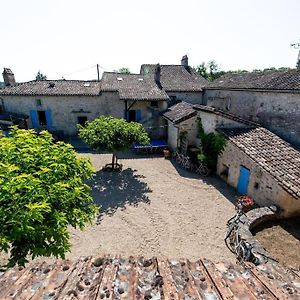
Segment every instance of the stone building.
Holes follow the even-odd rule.
[[[235,74],[227,74],[206,85],[202,103],[240,116],[245,119],[256,122],[268,129],[287,141],[300,148],[300,68],[286,71],[273,71]]]
[[[230,185],[234,187],[242,194],[246,194],[253,198],[258,205],[265,206],[276,205],[281,208],[285,217],[300,214],[300,152],[295,149],[289,144],[273,133],[252,121],[246,120],[233,114],[215,108],[202,105],[193,105],[183,102],[169,108],[163,115],[168,121],[168,143],[172,150],[178,150],[180,132],[186,131],[189,145],[197,145],[198,122],[200,121],[205,134],[221,132],[228,139],[224,150],[218,159],[217,170],[217,174]]]
[[[158,86],[153,77],[151,77],[139,74],[127,74],[111,72],[104,72],[101,81],[101,95],[104,96],[108,93],[115,93],[117,96],[117,101],[122,109],[122,113],[121,117],[129,121],[134,121],[142,123],[151,137],[156,138],[164,137],[166,133],[165,123],[161,116],[161,112],[166,110],[168,103],[170,99],[165,91]]]
[[[25,114],[29,116],[27,127],[39,130],[47,129],[52,132],[61,133],[65,135],[73,135],[77,133],[77,124],[84,124],[85,121],[94,119],[101,114],[107,113],[111,113],[116,116],[122,115],[122,110],[118,111],[112,104],[111,97],[100,97],[100,82],[95,81],[63,80],[46,80],[44,81],[32,81],[6,87],[0,90],[0,101],[2,111],[12,112],[20,114]]]
[[[255,128],[223,128],[218,130],[227,137],[228,142],[223,152],[219,157],[218,162],[217,172],[227,183],[236,188],[242,194],[246,194],[253,198],[260,206],[268,206],[274,204],[281,208],[283,217],[296,216],[300,214],[300,153],[280,138],[265,128],[259,127]]]
[[[167,128],[167,140],[169,148],[173,151],[176,151],[180,145],[180,137],[185,131],[186,135],[186,140],[189,145],[197,145],[197,111],[194,109],[192,104],[185,102],[181,102],[168,108],[168,110],[162,115],[166,120],[168,125]]]
[[[27,127],[39,130],[46,129],[52,132],[64,135],[77,135],[77,124],[83,125],[85,122],[93,120],[101,115],[110,115],[114,117],[140,122],[147,128],[151,137],[154,138],[160,137],[165,135],[165,124],[159,113],[167,108],[167,103],[170,99],[164,90],[158,87],[153,79],[139,74],[129,74],[111,73],[105,72],[101,81],[61,80],[53,80],[33,81],[17,84],[16,85],[10,77],[11,84],[0,90],[0,107],[2,111],[24,114],[29,116]]]
[[[203,90],[207,83],[207,80],[200,76],[196,74],[193,69],[189,66],[188,61],[188,57],[185,55],[182,59],[180,65],[176,65],[144,64],[141,66],[140,73],[146,76],[155,78],[155,80],[168,95],[170,97],[170,101],[169,106],[178,102],[179,101],[183,101],[195,104],[202,104],[202,98]]]

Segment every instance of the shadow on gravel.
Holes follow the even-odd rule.
[[[91,187],[91,194],[96,204],[101,205],[100,213],[97,218],[96,223],[100,223],[103,215],[107,215],[112,216],[118,208],[125,209],[125,205],[130,205],[137,206],[139,202],[150,203],[150,199],[146,194],[152,192],[147,183],[142,180],[145,176],[135,174],[136,170],[128,168],[120,172],[110,172],[101,170],[97,172],[93,179],[88,183]]]
[[[177,163],[176,163],[174,159],[171,159],[170,161],[180,176],[193,179],[200,179],[205,183],[214,187],[215,188],[225,197],[232,203],[235,205],[237,200],[240,196],[240,195],[237,190],[230,186],[224,181],[221,178],[214,174],[210,175],[206,177],[189,170],[187,170],[182,167]]]

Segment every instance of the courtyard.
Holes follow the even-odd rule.
[[[101,212],[93,225],[82,231],[71,228],[72,246],[71,252],[67,254],[67,258],[76,259],[80,256],[109,254],[126,256],[137,255],[149,257],[154,256],[165,256],[175,258],[183,257],[194,261],[201,257],[205,257],[215,262],[222,261],[235,262],[235,258],[226,247],[223,240],[226,227],[226,222],[234,213],[234,203],[237,197],[236,192],[217,177],[204,178],[190,172],[178,168],[174,162],[160,157],[143,157],[130,154],[121,156],[120,161],[123,165],[123,172],[102,172],[102,167],[111,160],[111,155],[85,153],[80,155],[90,158],[96,172],[94,179],[90,182],[92,189],[92,195],[96,203],[101,206]]]

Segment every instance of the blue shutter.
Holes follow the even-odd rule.
[[[31,121],[32,123],[32,127],[36,129],[38,128],[38,118],[37,111],[33,110],[31,110],[30,113]]]
[[[47,128],[48,130],[52,130],[52,122],[51,111],[47,111],[49,110],[45,111],[46,118]]]
[[[136,121],[139,122],[140,122],[141,118],[141,110],[136,110]]]

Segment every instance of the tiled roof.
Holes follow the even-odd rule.
[[[233,128],[219,129],[219,131],[223,132],[229,139],[232,142],[243,151],[263,169],[271,175],[277,181],[279,185],[296,199],[300,199],[300,152],[295,149],[276,135],[264,128],[261,127],[257,128]]]
[[[273,71],[257,72],[233,74],[226,74],[210,83],[206,85],[205,89],[249,89],[268,90],[272,90],[295,91],[300,92],[300,69],[293,69],[285,71]]]
[[[127,74],[111,72],[104,72],[102,76],[101,85],[101,91],[118,91],[121,100],[148,100],[152,101],[157,100],[169,100],[169,98],[165,91],[159,88],[153,79],[139,74]]]
[[[222,116],[228,119],[230,119],[240,123],[242,123],[249,126],[256,127],[260,126],[260,125],[254,122],[246,120],[236,115],[222,111],[222,110],[213,107],[202,105],[200,105],[196,104],[198,105],[193,105],[193,108],[196,110],[204,111],[209,113],[213,113],[213,114]]]
[[[194,110],[192,104],[185,102],[181,102],[179,103],[174,105],[169,108],[168,109],[167,111],[163,113],[163,117],[176,124],[188,119],[196,115],[197,115],[197,111]]]
[[[277,265],[267,264],[256,267],[249,264],[244,267],[223,263],[214,264],[206,259],[191,262],[187,260],[171,260],[164,258],[153,258],[149,259],[132,257],[128,259],[117,257],[109,257],[93,259],[89,256],[73,263],[69,261],[57,261],[52,264],[36,263],[29,268],[22,269],[16,268],[9,270],[0,276],[0,299],[88,299],[92,300],[101,299],[184,299],[188,300],[205,299],[299,299],[300,295],[300,270],[287,269]]]
[[[96,81],[69,80],[48,80],[38,81],[34,80],[36,81],[31,81],[17,84],[13,86],[5,87],[2,89],[0,89],[0,95],[40,96],[57,96],[64,95],[71,96],[75,95],[84,96],[95,96],[99,95],[100,91],[100,82]]]
[[[160,65],[161,69],[161,78],[160,82],[164,90],[168,92],[190,92],[201,91],[207,83],[207,80],[200,76],[195,74],[189,66],[189,73],[184,66],[180,65]],[[143,64],[141,67],[141,74],[144,74],[149,77],[154,78],[154,72],[157,65],[149,64]]]

